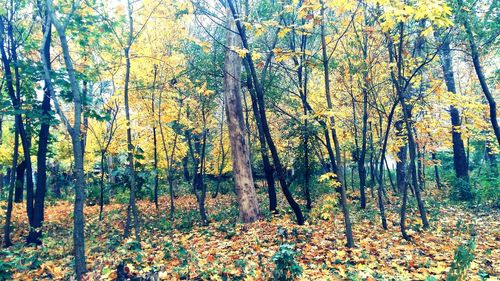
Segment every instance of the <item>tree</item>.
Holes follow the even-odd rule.
[[[45,83],[47,90],[51,93],[57,112],[62,120],[72,140],[75,176],[76,176],[73,226],[73,233],[75,264],[75,268],[77,279],[81,280],[86,270],[85,244],[84,227],[84,216],[83,212],[85,197],[85,181],[83,151],[81,138],[82,98],[82,94],[76,76],[72,60],[66,35],[66,31],[70,18],[79,6],[79,2],[74,2],[69,13],[63,22],[60,22],[56,15],[53,7],[52,0],[46,0],[47,18],[47,25],[42,42],[42,49],[49,35],[50,23],[54,26],[58,34],[61,45],[66,71],[69,77],[74,108],[73,121],[72,125],[60,107],[55,93],[51,78],[50,63],[47,59],[47,55],[42,56]]]
[[[15,117],[16,127],[19,133],[23,149],[23,153],[26,172],[26,207],[30,228],[30,232],[34,230],[32,227],[33,225],[34,208],[33,203],[33,189],[34,185],[33,180],[33,175],[32,164],[30,155],[31,143],[29,134],[26,129],[21,113],[21,78],[19,74],[19,67],[17,55],[17,44],[13,34],[12,18],[5,20],[3,15],[0,19],[0,30],[2,33],[0,37],[0,49],[2,64],[6,81],[7,89],[14,111],[16,112]],[[4,20],[7,21],[7,35],[8,39],[11,43],[10,54],[10,60],[5,49],[5,27]],[[11,6],[11,11],[10,15],[13,16],[14,12],[14,7]],[[12,66],[14,69],[14,76],[12,73]],[[24,181],[24,180],[18,177],[18,180]]]
[[[333,115],[329,119],[330,130],[324,128],[326,144],[331,164],[332,171],[336,176],[340,185],[338,189],[340,196],[340,202],[344,218],[345,230],[348,248],[354,247],[354,239],[353,239],[351,223],[345,187],[343,177],[342,179],[343,174],[341,169],[340,152],[340,146],[337,135],[335,125],[335,121]],[[321,1],[321,18],[322,22],[321,27],[321,40],[322,60],[323,68],[325,93],[328,109],[333,110],[333,105],[330,92],[329,63],[329,57],[327,53],[327,48],[325,26],[326,22],[325,11],[325,4]],[[330,142],[330,131],[331,133],[331,137],[335,145],[335,155],[333,152],[332,146]]]
[[[241,39],[243,48],[248,51],[245,54],[245,67],[247,74],[251,76],[252,84],[255,93],[260,120],[267,144],[271,153],[276,172],[281,185],[282,190],[288,202],[294,211],[298,224],[300,225],[304,224],[304,218],[300,207],[294,199],[292,194],[289,189],[285,176],[285,172],[282,165],[275,145],[271,135],[267,121],[264,99],[264,93],[259,79],[257,75],[254,63],[250,51],[245,29],[240,20],[239,13],[236,11],[235,6],[232,0],[228,0],[228,5],[235,20],[237,29]]]
[[[239,56],[236,52],[229,50],[232,48],[239,48],[240,46],[238,38],[235,32],[235,25],[231,14],[229,12],[228,21],[228,27],[226,44],[230,48],[226,53],[224,69],[224,90],[227,120],[229,131],[233,164],[233,171],[235,182],[235,189],[238,197],[240,217],[243,222],[253,222],[259,219],[259,212],[258,203],[251,170],[248,143],[244,130],[244,124],[240,91],[241,87],[240,83],[241,77],[241,60]]]
[[[464,187],[460,191],[460,197],[467,200],[472,195],[468,184],[469,178],[469,169],[466,157],[464,144],[462,138],[461,127],[462,123],[459,110],[454,106],[450,104],[450,112],[452,128],[453,156],[454,167],[456,176],[458,179],[464,181]],[[436,33],[436,37],[442,40],[441,51],[441,62],[445,83],[449,92],[457,94],[455,83],[451,51],[449,34],[442,36],[438,33]]]
[[[469,43],[471,51],[471,55],[475,71],[478,79],[480,83],[481,88],[485,96],[489,106],[490,119],[492,127],[499,146],[500,144],[500,128],[498,124],[496,112],[496,102],[493,96],[488,87],[483,71],[480,60],[480,56],[473,33],[471,25],[467,16],[461,15],[459,20],[460,20],[465,29]],[[464,4],[463,0],[457,0],[458,8],[462,14],[468,9]]]

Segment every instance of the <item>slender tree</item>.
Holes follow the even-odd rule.
[[[480,59],[480,54],[473,33],[473,29],[470,23],[469,18],[464,12],[468,10],[464,4],[463,0],[457,0],[458,5],[458,9],[462,14],[459,19],[463,26],[466,32],[469,43],[471,54],[475,72],[480,83],[481,88],[484,94],[489,106],[489,111],[490,119],[494,133],[496,137],[498,145],[500,145],[500,129],[498,123],[496,111],[496,103],[495,99],[490,90],[487,84],[481,64]]]
[[[86,266],[85,247],[84,224],[84,213],[83,213],[85,197],[85,181],[83,151],[81,139],[82,111],[82,98],[86,98],[82,95],[76,76],[76,72],[74,68],[66,35],[67,28],[71,17],[79,6],[80,2],[74,2],[69,13],[63,22],[59,21],[53,7],[52,0],[46,0],[46,8],[51,22],[58,34],[63,54],[66,71],[69,77],[73,103],[74,107],[73,124],[71,124],[61,108],[55,94],[51,79],[50,62],[46,60],[47,56],[42,56],[44,72],[44,79],[46,87],[50,92],[53,99],[56,110],[63,122],[70,136],[72,141],[74,165],[74,172],[76,177],[75,186],[75,197],[73,215],[73,234],[76,278],[80,281],[83,277],[83,274],[87,271]],[[42,41],[42,46],[45,46],[45,42],[48,38],[50,28],[46,28]]]

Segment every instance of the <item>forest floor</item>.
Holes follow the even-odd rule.
[[[105,216],[101,223],[98,218],[99,206],[86,206],[86,251],[88,271],[87,280],[114,280],[117,276],[117,266],[121,263],[125,264],[124,271],[131,276],[156,276],[164,280],[270,280],[274,266],[272,258],[282,244],[292,244],[296,253],[296,259],[302,268],[301,280],[445,280],[454,258],[454,253],[461,244],[463,249],[468,241],[475,240],[474,258],[464,280],[497,280],[500,273],[500,216],[497,210],[487,210],[471,209],[450,204],[429,195],[427,202],[431,228],[423,231],[412,200],[407,223],[412,240],[402,240],[399,227],[398,200],[395,196],[388,199],[387,211],[389,230],[382,229],[375,201],[371,200],[367,210],[360,210],[355,206],[351,206],[355,248],[350,249],[345,246],[341,213],[335,208],[327,209],[328,202],[316,202],[319,207],[308,213],[309,221],[303,226],[296,226],[292,213],[283,211],[278,215],[265,214],[261,221],[245,225],[236,223],[238,213],[234,195],[220,195],[215,199],[207,196],[207,208],[211,221],[208,227],[199,226],[196,198],[187,195],[176,198],[176,216],[172,223],[168,218],[168,197],[160,197],[160,211],[156,210],[150,201],[144,199],[138,203],[142,221],[141,248],[133,239],[122,240],[123,224],[126,212],[126,205],[116,203],[105,205]],[[0,252],[0,271],[11,271],[13,280],[70,280],[73,273],[72,264],[72,203],[64,201],[47,204],[43,246],[36,248],[24,246],[23,242],[27,232],[25,204],[15,204],[13,217],[14,229],[12,236],[15,246]],[[0,219],[5,220],[3,204]],[[286,206],[283,200],[279,206]]]

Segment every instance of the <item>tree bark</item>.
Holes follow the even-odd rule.
[[[274,170],[270,162],[265,136],[262,126],[262,123],[258,107],[256,95],[255,90],[253,87],[252,78],[250,75],[246,75],[247,79],[246,83],[250,93],[252,109],[255,118],[256,124],[258,131],[258,135],[260,147],[260,151],[266,180],[268,189],[269,204],[269,208],[270,212],[276,212],[277,208],[277,199],[275,183],[273,173],[274,175]],[[250,70],[246,61],[244,63],[246,72],[250,74]]]
[[[82,280],[84,274],[87,270],[86,263],[84,241],[84,213],[83,213],[85,197],[85,182],[83,153],[81,139],[82,98],[72,61],[66,36],[66,32],[67,22],[61,23],[57,20],[55,13],[52,6],[52,0],[46,0],[46,7],[52,23],[55,27],[59,36],[60,41],[67,73],[69,77],[74,107],[74,116],[73,125],[71,125],[59,106],[56,99],[54,99],[56,108],[72,139],[74,163],[74,168],[76,177],[75,188],[75,196],[73,216],[74,216],[73,231],[75,266],[76,276],[77,280]],[[44,75],[46,86],[54,97],[54,90],[51,83],[50,61],[47,61],[45,56],[42,57],[44,68]],[[47,36],[46,31],[44,35],[44,41]],[[76,7],[72,6],[72,13]]]
[[[50,105],[51,93],[47,85],[44,86],[44,95],[42,101],[41,125],[39,133],[38,149],[37,154],[37,173],[36,190],[34,204],[33,224],[26,242],[41,245],[42,243],[40,239],[42,235],[41,229],[44,218],[44,210],[45,196],[47,188],[47,156],[50,132],[49,133],[51,118],[51,103]],[[50,61],[51,27],[50,21],[45,21],[48,23],[43,26],[42,30],[44,34],[47,33],[41,49],[41,56],[45,56],[45,61]],[[45,16],[48,20],[49,16],[46,11]],[[50,71],[50,63],[48,66]]]
[[[453,159],[455,174],[457,178],[463,180],[466,186],[461,192],[460,197],[464,199],[470,198],[471,194],[469,183],[468,163],[465,151],[465,149],[461,133],[461,119],[459,110],[454,106],[450,104],[450,114],[452,127]],[[436,37],[443,40],[440,51],[441,51],[441,64],[444,76],[445,83],[449,92],[457,94],[455,83],[454,74],[450,44],[450,40],[448,35],[444,36],[444,38],[436,32]]]
[[[241,90],[240,79],[241,81],[241,60],[237,53],[228,49],[225,56],[224,71],[224,95],[226,107],[226,112],[231,148],[232,159],[236,193],[238,198],[240,219],[245,223],[253,222],[259,219],[259,209],[251,168],[248,141],[246,138],[240,89]],[[226,37],[226,43],[228,47],[240,48],[241,45],[235,31],[235,22],[228,10],[228,29]]]
[[[129,28],[127,44],[124,49],[124,53],[126,62],[124,89],[124,99],[127,130],[128,157],[130,188],[130,197],[129,202],[131,210],[128,214],[133,216],[134,227],[136,239],[140,244],[141,240],[140,235],[140,221],[136,204],[136,191],[137,187],[134,163],[134,152],[135,148],[132,142],[132,133],[130,117],[129,94],[130,70],[131,67],[130,52],[133,42],[133,34],[134,30],[133,25],[132,8],[132,4],[131,0],[127,0],[127,12]],[[128,236],[128,230],[126,226],[125,232],[125,236]]]
[[[157,211],[159,210],[158,201],[158,194],[159,178],[158,161],[157,144],[156,123],[154,123],[153,126],[153,137],[154,159],[153,165],[154,171],[154,199],[155,207]],[[155,65],[154,64],[153,75],[152,93],[151,100],[151,109],[152,111],[153,119],[154,121],[155,109],[155,93],[157,74],[157,66]]]
[[[252,82],[255,87],[256,98],[262,124],[262,128],[270,151],[278,178],[280,182],[281,188],[288,202],[295,214],[297,220],[297,224],[302,225],[304,224],[304,218],[300,207],[294,199],[287,182],[285,173],[283,168],[275,145],[271,135],[267,120],[264,99],[264,93],[256,72],[255,66],[250,51],[245,56],[245,58],[249,72],[252,78]],[[246,32],[241,22],[232,0],[228,0],[228,5],[235,20],[239,35],[242,41],[243,48],[249,50],[249,46],[247,40]]]
[[[26,166],[26,161],[23,160],[16,168],[16,176],[15,187],[14,198],[14,202],[19,203],[23,202],[24,184],[26,177],[25,178]]]

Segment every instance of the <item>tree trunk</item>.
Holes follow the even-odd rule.
[[[304,198],[306,201],[306,207],[309,211],[312,207],[310,192],[310,186],[311,168],[309,162],[309,128],[308,121],[309,105],[307,99],[307,84],[308,80],[307,61],[306,51],[307,47],[307,36],[305,33],[300,36],[300,60],[294,56],[293,60],[296,68],[297,68],[298,88],[299,95],[301,99],[304,117],[302,132],[303,167],[304,182],[303,186]],[[291,49],[294,53],[296,49],[296,46],[295,40],[291,40]],[[293,38],[298,37],[295,30],[292,30]],[[303,17],[300,24],[305,25],[305,20]]]
[[[469,183],[468,163],[462,138],[461,131],[461,119],[459,110],[451,104],[450,107],[450,113],[452,128],[453,160],[456,177],[465,183],[465,188],[461,189],[460,197],[464,199],[470,198],[471,194]],[[443,70],[444,78],[448,91],[454,94],[457,94],[455,83],[451,52],[449,35],[446,35],[443,39],[440,51],[441,51],[441,65]],[[436,37],[440,38],[441,36],[436,32]]]
[[[52,0],[47,0],[46,7],[52,23],[55,27],[59,36],[60,41],[67,73],[69,77],[74,107],[74,117],[73,126],[70,125],[68,120],[59,107],[57,110],[68,130],[72,139],[75,174],[76,174],[74,210],[74,228],[73,233],[76,277],[80,281],[86,271],[86,263],[84,243],[84,215],[83,211],[84,207],[85,195],[84,161],[81,140],[82,98],[72,61],[66,36],[66,27],[61,24],[57,19],[53,10],[52,4]],[[54,90],[51,83],[50,72],[50,61],[47,61],[45,56],[42,57],[44,68],[44,75],[46,86],[54,97]],[[44,40],[47,40],[47,31],[44,35]],[[57,107],[57,100],[53,99]]]
[[[252,80],[256,94],[256,98],[262,124],[262,128],[270,151],[278,178],[283,192],[287,200],[295,214],[298,225],[304,225],[304,218],[300,207],[294,199],[292,194],[288,187],[283,167],[279,158],[277,150],[271,135],[267,120],[264,99],[264,93],[258,78],[251,54],[247,52],[245,57],[250,75],[252,76]],[[233,0],[227,0],[232,14],[235,19],[237,28],[243,44],[243,48],[249,50],[247,39],[246,32],[240,20],[233,4]]]
[[[189,159],[188,156],[186,156],[182,159],[183,173],[183,177],[185,181],[189,182],[191,181],[189,173],[188,164]]]
[[[434,166],[434,171],[435,175],[436,185],[438,189],[441,189],[441,185],[439,173],[438,168],[438,164],[436,155],[435,151],[434,153],[433,151],[431,155]]]
[[[235,189],[238,197],[240,218],[244,223],[253,222],[259,219],[259,208],[252,175],[248,142],[246,138],[241,99],[241,87],[240,83],[241,77],[241,60],[237,53],[228,49],[226,53],[224,67],[224,93],[226,108],[226,112],[230,141],[233,166],[233,172],[235,183]],[[235,25],[234,20],[228,10],[228,29],[226,39],[226,44],[230,47],[240,48],[241,45],[235,31]]]
[[[225,100],[222,105],[221,116],[220,128],[219,141],[220,153],[219,153],[217,162],[218,164],[218,171],[216,181],[216,186],[215,191],[212,195],[212,198],[216,198],[220,190],[220,186],[222,178],[222,173],[225,166],[225,162],[226,154],[224,150],[223,138],[224,120],[225,104]],[[250,137],[248,133],[247,137],[247,141],[250,141]],[[251,162],[251,155],[249,156],[250,160],[250,164]],[[245,124],[249,125],[248,124],[247,121]]]
[[[408,193],[408,185],[407,180],[406,178],[401,191],[402,193],[402,203],[400,211],[400,228],[402,235],[403,239],[408,240],[410,240],[410,236],[407,234],[406,229],[406,209]]]
[[[15,185],[14,202],[19,203],[23,201],[24,185],[25,179],[26,165],[26,161],[23,160],[16,168],[16,178]]]
[[[407,145],[405,142],[404,145],[400,147],[397,153],[396,172],[397,189],[399,193],[402,193],[405,186],[406,175],[407,157]],[[396,134],[398,138],[402,139],[405,135],[403,131],[404,125],[402,121],[398,120],[395,124]]]
[[[325,94],[329,110],[333,109],[330,93],[329,65],[329,61],[327,53],[327,49],[325,29],[325,6],[322,0],[321,2],[321,15],[323,22],[321,25],[321,37],[323,69],[324,73]],[[333,173],[335,173],[340,183],[344,182],[342,178],[340,155],[340,149],[336,132],[334,119],[331,116],[330,123],[332,136],[335,146],[335,155],[334,157],[330,141],[330,137],[327,129],[325,126],[325,137],[327,141],[328,148]],[[354,247],[354,243],[350,218],[349,210],[345,188],[346,187],[342,185],[339,189],[341,208],[343,213],[346,237],[347,241],[347,247]]]
[[[262,126],[262,123],[258,107],[256,95],[250,75],[246,75],[247,77],[247,87],[248,87],[251,99],[252,110],[254,115],[258,131],[258,135],[260,147],[260,151],[266,180],[268,189],[269,204],[269,208],[270,212],[276,212],[277,208],[277,199],[275,183],[273,173],[274,175],[274,170],[270,163],[265,136]],[[247,74],[251,72],[246,61],[244,63]]]
[[[155,207],[157,211],[159,210],[158,201],[158,197],[159,175],[158,165],[157,144],[156,123],[154,123],[153,126],[153,137],[154,157],[154,161],[153,165],[154,169],[154,201]],[[158,66],[154,65],[154,71],[153,69],[154,75],[152,89],[151,103],[151,107],[153,118],[154,121],[155,109],[155,91],[157,75],[157,67]]]
[[[379,168],[380,171],[378,179],[379,184],[377,192],[378,198],[378,202],[382,225],[385,230],[388,230],[387,223],[385,212],[383,198],[382,194],[384,189],[383,172],[384,163],[386,150],[392,121],[396,106],[397,106],[398,102],[395,102],[391,108],[388,118],[387,125],[383,141],[383,144],[381,148],[381,154]]]
[[[47,188],[47,156],[50,132],[49,133],[51,118],[51,106],[50,102],[51,98],[51,93],[47,85],[44,86],[44,95],[42,101],[41,125],[39,133],[39,138],[37,156],[37,173],[36,190],[34,206],[33,223],[29,235],[27,239],[27,243],[33,243],[39,245],[43,244],[40,239],[42,235],[41,229],[44,218],[44,210],[45,196]],[[47,34],[41,50],[41,56],[45,56],[45,61],[50,61],[51,28],[50,21],[48,21],[48,25],[42,27],[44,35],[47,28]],[[47,18],[50,16],[46,14],[45,17]],[[50,64],[48,66],[50,70]]]
[[[405,124],[408,141],[408,146],[410,157],[410,169],[412,181],[412,184],[417,202],[418,207],[423,226],[425,229],[429,226],[423,201],[420,195],[420,190],[418,182],[417,173],[416,163],[415,162],[417,157],[416,154],[416,146],[415,139],[413,134],[412,129],[410,118],[411,118],[411,113],[409,107],[406,102],[404,95],[405,88],[403,88],[402,66],[403,54],[403,23],[400,23],[399,34],[398,59],[397,61],[398,73],[397,80],[396,91],[398,95],[399,103],[401,104],[402,108],[404,124]]]
[[[100,206],[99,217],[99,221],[102,221],[103,217],[104,196],[104,167],[105,151],[103,150],[101,150],[100,167],[100,183],[99,181],[100,189],[100,198],[99,202]]]
[[[130,49],[133,43],[133,31],[132,2],[129,0],[127,2],[127,13],[129,26],[128,35],[128,41],[126,47],[124,48],[124,52],[126,63],[124,89],[124,99],[127,128],[127,137],[129,170],[130,190],[130,198],[129,203],[131,207],[131,215],[133,215],[136,240],[140,243],[141,240],[140,235],[140,222],[136,202],[136,177],[134,163],[134,152],[135,148],[132,142],[132,133],[130,117],[129,96],[130,68],[131,68]],[[128,229],[125,229],[125,233],[128,234]]]
[[[161,116],[162,112],[161,108],[162,98],[162,91],[159,92],[158,107],[158,124],[164,152],[165,152],[165,159],[167,162],[167,180],[169,185],[170,205],[170,220],[174,219],[175,206],[174,203],[174,196],[173,183],[174,167],[173,163],[177,144],[178,134],[179,133],[175,132],[174,141],[172,145],[172,149],[170,155],[168,155],[168,151],[166,145],[165,137],[161,120]],[[177,118],[176,122],[180,122],[181,115],[182,109],[182,104],[179,104]],[[187,159],[186,164],[187,166]]]

